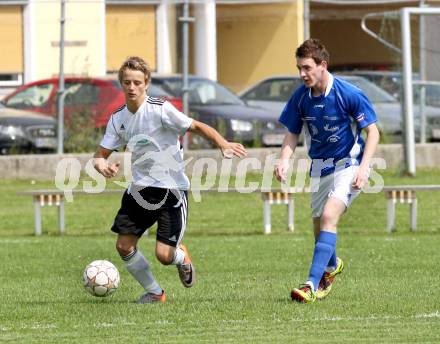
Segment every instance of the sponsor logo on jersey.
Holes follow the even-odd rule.
[[[340,139],[340,137],[336,135],[331,135],[331,136],[327,138],[327,142],[329,142],[334,143],[339,141]]]
[[[313,108],[320,108],[322,109],[326,106],[323,104],[317,104],[313,106],[315,107]]]
[[[312,124],[309,124],[310,130],[311,130],[311,134],[314,136],[318,134],[319,132],[316,126]]]
[[[334,132],[338,130],[339,130],[339,126],[335,126],[331,127],[329,126],[331,125],[327,124],[324,127],[324,129],[325,131]]]
[[[329,116],[325,115],[322,117],[326,120],[335,121],[337,120],[337,116]]]
[[[366,114],[362,113],[360,114],[356,117],[356,121],[359,122],[360,122],[365,119],[365,115]]]
[[[123,123],[120,128],[120,130],[125,130],[125,127]]]

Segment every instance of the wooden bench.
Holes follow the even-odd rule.
[[[58,225],[60,234],[65,233],[65,222],[64,209],[65,195],[64,191],[57,189],[42,189],[38,190],[29,190],[17,192],[18,195],[29,195],[33,197],[34,215],[35,236],[42,235],[42,226],[41,207],[54,206],[58,207]],[[97,193],[92,191],[82,190],[71,190],[72,194],[108,194],[123,193],[126,189],[107,189]]]
[[[18,195],[23,195],[32,196],[34,209],[35,235],[42,235],[42,219],[41,210],[43,207],[54,206],[58,207],[58,225],[60,234],[65,233],[65,217],[64,204],[65,200],[64,191],[57,189],[42,189],[38,190],[29,190],[17,192]],[[293,193],[309,192],[308,188],[284,188],[282,189],[261,189],[253,191],[255,192],[261,192],[263,203],[263,231],[265,235],[271,233],[271,206],[274,204],[282,204],[287,205],[287,227],[289,231],[294,231],[294,204]],[[92,195],[107,194],[122,194],[126,189],[106,189],[99,193],[85,190],[71,190],[72,194]],[[210,192],[238,192],[249,193],[249,191],[232,189],[224,190],[211,189],[207,190],[200,189],[191,191]]]
[[[410,229],[415,231],[417,227],[417,202],[416,191],[431,191],[440,190],[440,185],[396,185],[394,186],[385,186],[383,190],[387,199],[387,231],[392,232],[395,228],[395,204],[397,203],[410,205]]]
[[[263,202],[263,218],[264,234],[271,234],[271,206],[274,204],[278,204],[287,205],[287,226],[289,231],[294,232],[294,199],[293,195],[296,193],[310,192],[309,188],[288,188],[282,189],[260,190]]]

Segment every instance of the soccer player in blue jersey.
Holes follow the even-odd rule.
[[[291,300],[308,303],[326,297],[330,291],[336,275],[343,271],[344,263],[336,254],[337,225],[340,218],[360,192],[363,186],[367,183],[369,174],[369,163],[378,145],[379,133],[376,124],[376,115],[369,100],[360,89],[328,72],[329,54],[323,44],[318,39],[308,39],[296,49],[297,67],[304,84],[296,90],[286,105],[280,117],[280,121],[288,130],[281,147],[280,160],[274,172],[279,181],[285,181],[285,174],[288,168],[288,160],[294,152],[298,142],[298,137],[304,128],[305,140],[312,163],[310,172],[312,193],[311,203],[315,240],[314,252],[307,282],[291,291]],[[361,129],[366,133],[366,141],[361,137]]]

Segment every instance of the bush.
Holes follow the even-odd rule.
[[[67,153],[76,153],[93,152],[97,149],[103,134],[100,130],[95,128],[95,121],[93,116],[88,110],[82,110],[72,114],[71,118],[65,123],[64,151]]]

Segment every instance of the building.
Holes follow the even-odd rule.
[[[303,1],[222,0],[199,0],[191,2],[190,12],[195,21],[190,24],[190,72],[220,81],[236,91],[268,75],[290,73],[295,71],[293,56],[295,47],[303,40]],[[65,48],[64,69],[66,74],[101,76],[117,71],[122,61],[129,55],[140,55],[148,61],[153,70],[159,73],[175,73],[181,71],[181,26],[179,20],[182,14],[182,0],[65,0]],[[0,87],[17,86],[23,83],[54,76],[59,73],[61,0],[0,0],[0,43],[4,52],[0,58]]]

